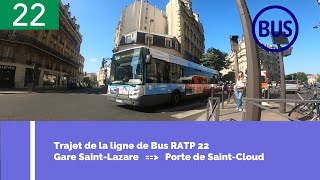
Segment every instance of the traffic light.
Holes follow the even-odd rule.
[[[107,59],[103,58],[102,63],[102,68],[105,66],[106,60]]]
[[[85,72],[85,76],[87,76],[87,72]]]

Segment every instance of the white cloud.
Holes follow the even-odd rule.
[[[90,58],[89,61],[90,62],[94,63],[98,61],[97,60],[96,58]]]

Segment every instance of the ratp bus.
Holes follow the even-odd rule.
[[[137,106],[151,106],[170,102],[174,105],[177,105],[183,98],[200,95],[209,95],[212,87],[215,92],[219,91],[218,82],[220,78],[218,71],[206,67],[165,53],[154,49],[143,47],[137,47],[137,48],[125,50],[114,54],[112,60],[110,77],[112,82],[108,87],[108,100],[122,104]]]

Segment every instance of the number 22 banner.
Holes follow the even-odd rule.
[[[59,30],[59,0],[0,0],[0,30]]]

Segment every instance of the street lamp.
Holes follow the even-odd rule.
[[[243,29],[245,42],[246,46],[246,51],[248,67],[247,90],[247,98],[261,99],[261,85],[260,81],[261,69],[260,65],[258,47],[253,37],[252,30],[252,20],[245,0],[236,0],[239,11]],[[261,109],[249,102],[246,106],[246,111],[244,114],[243,120],[260,121],[261,117]]]
[[[239,73],[238,57],[239,46],[238,41],[239,36],[230,36],[231,51],[232,51],[234,55],[235,69],[235,82],[237,81],[237,77]]]
[[[100,68],[104,68],[106,63],[107,63],[108,60],[113,60],[110,58],[103,58],[102,61],[102,67]]]
[[[155,22],[153,21],[155,20],[151,19],[149,24],[149,28],[148,41],[148,48],[150,48],[151,38],[151,24]]]
[[[279,53],[279,57],[280,75],[280,83],[281,83],[280,87],[281,91],[281,99],[286,99],[286,93],[285,76],[285,71],[284,66],[283,57],[286,57],[292,54],[292,48],[291,48],[286,51],[282,52]],[[285,33],[282,33],[282,35],[278,37],[273,36],[273,34],[271,34],[273,44],[277,45],[279,50],[280,48],[281,50],[281,45],[285,45],[289,44],[289,42],[288,37],[284,37]],[[286,111],[286,103],[281,103],[279,109],[280,113],[285,113]],[[275,34],[279,34],[279,32],[275,32]]]

